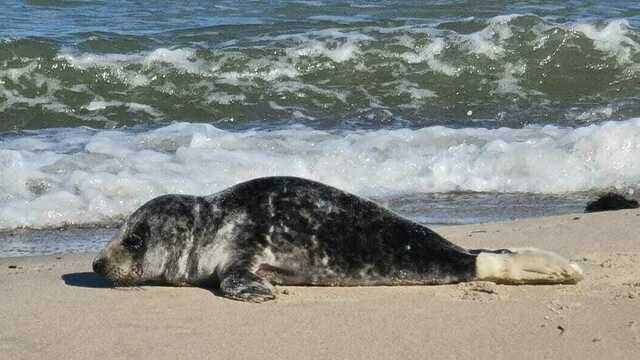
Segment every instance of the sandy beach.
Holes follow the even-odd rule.
[[[3,0],[0,15],[0,360],[43,359],[293,359],[351,360],[528,359],[640,359],[640,209],[584,214],[586,205],[608,193],[610,205],[640,201],[640,12],[639,0],[600,1],[356,1],[241,1],[219,0],[115,1]],[[158,286],[116,287],[92,271],[92,259],[125,223],[128,254],[147,258],[142,273],[149,279],[206,280],[213,271],[223,269],[226,295],[245,294],[256,287],[243,288],[245,255],[260,258],[258,270],[280,274],[291,284],[299,279],[335,282],[345,270],[357,269],[360,281],[416,281],[416,274],[404,261],[444,259],[442,266],[428,266],[427,280],[470,278],[474,258],[460,258],[438,246],[415,244],[414,237],[429,237],[390,219],[365,203],[304,181],[276,179],[244,183],[261,178],[282,176],[308,179],[374,202],[420,224],[427,224],[453,242],[470,249],[538,248],[558,253],[582,267],[584,280],[571,285],[579,271],[565,271],[563,285],[512,286],[479,281],[439,286],[329,287],[276,286],[276,299],[259,305],[226,299],[207,288]],[[477,279],[502,279],[503,260],[527,259],[519,275],[543,277],[542,262],[566,265],[552,257],[483,255]],[[253,254],[248,230],[268,244]],[[379,248],[389,244],[381,235],[390,233],[397,247],[383,253]],[[125,275],[98,261],[97,272]],[[176,246],[156,246],[144,241],[150,236]],[[148,205],[149,201],[168,194],[180,195]],[[220,222],[205,221],[208,215],[220,217]],[[216,242],[204,237],[216,230]],[[108,258],[122,259],[114,250]]]
[[[206,289],[158,287],[115,289],[89,271],[92,254],[0,259],[0,351],[3,359],[92,358],[116,359],[139,358],[172,359],[461,359],[633,359],[640,351],[640,210],[592,214],[580,214],[498,223],[436,228],[439,232],[459,244],[470,247],[515,247],[531,245],[555,251],[576,261],[585,270],[585,279],[577,285],[535,286],[506,286],[479,282],[445,286],[336,288],[279,287],[278,300],[262,304],[248,304],[217,297]]]

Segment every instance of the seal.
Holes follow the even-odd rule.
[[[185,285],[206,287],[225,297],[242,301],[261,302],[275,298],[274,285],[343,286],[444,284],[480,280],[511,284],[558,283],[577,283],[583,276],[578,266],[553,253],[535,249],[468,250],[450,242],[427,227],[400,216],[368,200],[311,180],[292,177],[268,177],[247,181],[210,196],[164,195],[147,202],[128,217],[120,230],[92,262],[95,272],[110,279],[116,286],[151,284]]]

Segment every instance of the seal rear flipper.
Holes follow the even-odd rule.
[[[480,252],[476,259],[476,279],[508,284],[559,284],[563,283],[574,284],[580,281],[583,277],[583,273],[579,266],[552,252],[531,248],[523,248],[519,249],[506,249],[498,251]]]
[[[235,300],[259,303],[275,299],[274,290],[273,286],[266,280],[247,270],[233,270],[225,272],[220,282],[220,291],[223,296]]]

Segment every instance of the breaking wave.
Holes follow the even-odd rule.
[[[0,133],[0,229],[59,226],[67,224],[113,224],[150,198],[167,193],[210,194],[239,182],[260,176],[289,175],[310,178],[368,197],[384,198],[399,195],[462,191],[546,193],[550,194],[611,188],[638,188],[640,181],[640,118],[575,128],[537,125],[518,129],[452,128],[437,126],[415,129],[343,130],[319,130],[299,125],[273,130],[256,129],[231,131],[204,124],[178,123],[155,129],[99,130],[81,127]]]
[[[640,33],[624,19],[586,22],[557,22],[537,16],[512,14],[483,19],[473,18],[427,24],[395,20],[365,21],[354,17],[352,22],[334,17],[308,20],[312,23],[223,25],[148,34],[126,35],[104,32],[82,33],[73,43],[47,38],[25,38],[0,41],[0,130],[73,126],[112,127],[141,124],[163,124],[174,120],[211,123],[224,128],[236,128],[273,119],[323,128],[364,128],[446,126],[520,127],[535,123],[574,126],[640,116],[637,98],[640,87]],[[321,28],[313,27],[314,21],[323,23]]]

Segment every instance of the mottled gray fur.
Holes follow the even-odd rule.
[[[451,243],[426,227],[402,217],[372,202],[317,182],[293,177],[271,177],[252,180],[207,197],[167,195],[151,200],[129,216],[121,230],[93,262],[94,270],[110,279],[117,285],[127,285],[151,283],[210,287],[225,297],[246,301],[260,302],[274,298],[273,285],[309,285],[332,286],[430,284],[452,283],[476,279],[479,271],[477,261],[482,258],[482,275],[495,281],[518,282],[509,256],[515,255],[509,250],[467,250]],[[545,278],[551,282],[568,282],[572,279],[561,277]]]

